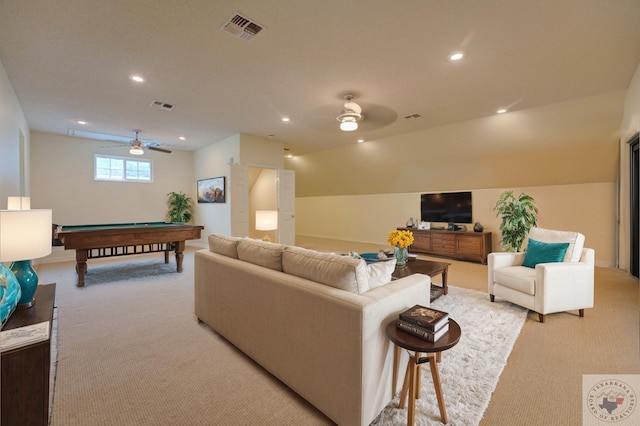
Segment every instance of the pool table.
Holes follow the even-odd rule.
[[[60,226],[56,229],[55,236],[64,246],[66,250],[76,249],[76,269],[78,277],[78,287],[84,287],[88,259],[149,253],[164,252],[165,263],[169,263],[169,252],[173,250],[176,256],[177,272],[182,272],[183,253],[186,240],[200,239],[203,226],[178,223],[151,222],[147,223],[132,223],[68,226]]]

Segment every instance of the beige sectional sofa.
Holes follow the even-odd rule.
[[[369,265],[360,259],[249,239],[210,235],[208,248],[195,253],[195,313],[198,318],[245,353],[339,425],[368,425],[392,399],[392,380],[393,352],[384,327],[401,311],[416,304],[429,305],[430,277],[418,274],[391,282],[392,261]],[[399,368],[400,384],[404,374],[404,368]]]

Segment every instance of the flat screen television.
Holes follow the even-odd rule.
[[[451,192],[449,193],[430,193],[421,195],[421,220],[425,222],[465,223],[472,223],[472,196],[471,192]]]

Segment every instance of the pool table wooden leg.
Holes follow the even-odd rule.
[[[185,248],[185,241],[179,241],[174,243],[175,245],[175,252],[177,268],[177,272],[182,272],[183,268],[182,269],[183,259],[183,252]]]
[[[87,269],[88,249],[76,249],[76,268],[78,279],[77,287],[83,287],[85,283],[85,276]]]

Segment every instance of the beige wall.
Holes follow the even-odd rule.
[[[284,169],[284,146],[283,142],[274,139],[270,139],[241,133],[240,138],[241,142],[240,149],[240,157],[238,161],[242,164],[255,167],[261,167],[279,169]]]
[[[157,221],[165,221],[167,211],[167,194],[172,191],[185,193],[195,199],[196,191],[192,173],[193,152],[174,150],[172,154],[168,154],[147,150],[143,158],[153,161],[154,175],[152,183],[94,181],[94,154],[104,154],[132,158],[126,145],[40,132],[32,132],[32,150],[31,157],[33,198],[38,200],[38,207],[53,209],[53,223],[68,225]]]
[[[640,131],[640,64],[633,77],[627,92],[624,107],[624,115],[621,126],[620,132],[621,136],[620,143],[620,173],[619,177],[620,185],[620,199],[619,208],[620,222],[619,233],[620,237],[619,242],[619,267],[630,272],[630,202],[628,194],[630,193],[630,155],[628,143],[634,135]]]
[[[620,91],[462,123],[302,156],[287,161],[287,166],[296,172],[297,234],[385,244],[388,231],[419,215],[419,193],[467,190],[473,191],[474,218],[494,233],[493,239],[494,251],[499,249],[498,221],[493,211],[495,202],[503,189],[527,193],[535,198],[540,208],[539,227],[580,231],[586,235],[587,245],[596,249],[596,260],[599,265],[616,266],[616,184],[618,171],[619,131],[626,92]]]
[[[386,245],[386,238],[389,231],[405,224],[410,217],[420,217],[420,192],[410,193],[307,197],[296,199],[297,222],[296,228],[299,235],[355,241]],[[525,192],[534,198],[539,209],[538,226],[551,229],[576,231],[585,234],[587,246],[595,249],[597,263],[601,266],[615,266],[615,211],[614,207],[616,190],[614,183],[582,184],[508,188],[518,194]],[[486,231],[492,232],[493,251],[500,251],[499,219],[493,210],[496,200],[505,188],[472,190],[473,210],[473,221],[482,223]],[[466,226],[471,232],[473,224]],[[441,227],[446,224],[433,224]]]
[[[277,168],[283,168],[283,143],[274,140],[243,134],[237,134],[199,149],[194,153],[193,164],[195,179],[202,179],[221,176],[226,176],[226,202],[219,204],[215,203],[209,204],[198,204],[195,209],[194,218],[197,223],[205,227],[200,245],[206,245],[206,236],[213,233],[231,234],[231,204],[233,200],[233,194],[230,190],[230,164],[237,163],[244,165]]]
[[[212,233],[230,234],[231,225],[230,218],[230,207],[233,195],[229,190],[230,163],[237,162],[240,156],[240,135],[235,135],[199,149],[194,152],[193,163],[194,176],[196,180],[218,177],[222,176],[226,177],[225,203],[195,204],[194,219],[196,223],[205,227],[200,245],[206,246],[206,237]]]
[[[11,83],[1,62],[0,63],[0,184],[0,208],[7,208],[7,196],[30,195],[29,169],[30,137],[28,125]],[[23,166],[21,169],[21,154],[20,141],[22,137],[23,143]],[[41,207],[40,200],[32,200],[34,207]],[[23,183],[21,186],[21,178]]]

